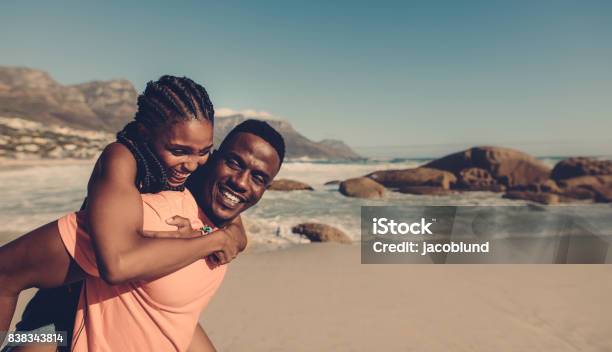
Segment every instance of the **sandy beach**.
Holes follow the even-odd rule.
[[[245,254],[232,264],[222,287],[203,316],[201,322],[220,351],[369,351],[378,350],[401,351],[608,351],[612,349],[610,303],[609,296],[612,291],[612,267],[600,265],[539,265],[500,265],[494,266],[472,265],[361,265],[358,245],[311,244],[274,252]]]
[[[244,254],[231,263],[225,282],[200,320],[219,351],[368,351],[377,350],[400,351],[608,351],[612,349],[612,321],[610,295],[612,291],[612,267],[603,265],[499,265],[495,266],[473,265],[361,265],[358,245],[309,244],[278,251]]]

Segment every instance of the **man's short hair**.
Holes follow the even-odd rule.
[[[271,145],[274,148],[278,155],[280,160],[279,167],[282,165],[285,153],[285,143],[283,138],[277,130],[270,126],[267,122],[254,119],[248,119],[239,124],[232,129],[224,139],[218,149],[222,152],[226,145],[233,137],[235,135],[239,133],[251,133],[261,138]]]

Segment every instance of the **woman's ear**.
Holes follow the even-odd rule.
[[[210,155],[208,163],[209,162],[214,161],[215,159],[219,157],[219,151],[216,149],[212,151]]]
[[[151,134],[148,128],[145,127],[142,123],[138,122],[136,124],[136,128],[139,135],[142,136],[142,139],[147,142],[151,140]]]

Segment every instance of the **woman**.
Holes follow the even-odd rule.
[[[139,193],[154,193],[164,190],[182,190],[187,177],[208,159],[211,150],[214,115],[213,107],[204,88],[187,78],[164,76],[155,82],[149,82],[144,92],[138,99],[138,110],[133,121],[117,134],[117,141],[106,147],[95,166],[89,182],[86,209],[89,230],[94,246],[101,277],[111,283],[161,276],[188,264],[185,260],[189,245],[186,241],[170,240],[148,240],[146,247],[142,245],[142,201]],[[14,281],[15,274],[27,267],[31,270],[37,263],[28,263],[28,259],[34,258],[38,255],[61,255],[66,253],[56,234],[57,225],[54,221],[0,248],[0,331],[6,331],[12,317],[19,292],[30,279],[24,274],[22,282]],[[221,264],[234,258],[239,248],[244,248],[246,240],[240,219],[212,235],[223,238],[224,248],[216,254]],[[67,283],[82,277],[82,273],[69,259],[54,268],[38,268],[48,273],[48,280],[34,283],[38,287],[44,288],[60,279]],[[40,246],[39,236],[48,236],[50,245],[45,248]],[[140,227],[125,226],[139,221]],[[169,246],[176,250],[168,251]]]

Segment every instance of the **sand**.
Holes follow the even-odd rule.
[[[200,321],[220,351],[541,351],[612,351],[612,266],[598,265],[462,265],[361,265],[358,245],[310,244],[280,251],[243,254],[232,263],[225,281]]]
[[[200,320],[219,351],[545,351],[612,351],[612,266],[598,265],[496,265],[361,265],[358,245],[309,244],[283,251],[247,254],[232,263],[222,287]]]

